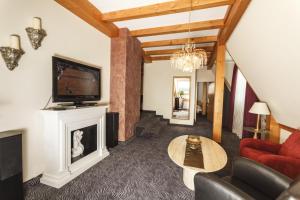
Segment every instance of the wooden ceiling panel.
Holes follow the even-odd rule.
[[[157,56],[153,57],[152,55],[151,60],[152,61],[157,61],[166,60],[170,60],[171,56]]]
[[[203,30],[214,29],[222,28],[224,25],[224,21],[221,19],[217,19],[219,20],[211,20],[207,21],[195,22],[188,24],[181,24],[168,26],[151,28],[145,29],[136,30],[130,31],[131,35],[131,36],[138,37],[156,35],[167,34],[171,33],[175,33],[186,32],[190,30],[193,31]]]
[[[149,51],[145,51],[145,55],[157,55],[172,54],[182,49],[162,49],[160,50],[155,50]],[[211,53],[214,49],[214,47],[213,46],[210,46],[206,47],[201,47],[196,49],[203,49],[208,52],[207,53],[207,54],[211,54]]]
[[[153,61],[157,61],[170,60],[171,58],[171,56],[167,55],[169,56],[153,56],[147,57],[147,60],[146,61],[144,60],[145,63],[152,63]],[[209,57],[208,58],[209,60]]]
[[[182,45],[188,42],[188,38],[183,38],[185,39],[181,39],[167,40],[155,41],[145,42],[141,44],[142,48],[152,47],[167,46]],[[203,43],[216,42],[217,40],[217,36],[205,36],[207,37],[203,37],[191,38],[190,41],[196,44]]]
[[[182,39],[178,39],[177,35],[183,34],[189,31],[193,32],[206,30],[207,31],[220,29],[219,36],[213,36],[213,34],[209,34],[199,37],[201,34],[194,35],[191,41],[197,44],[202,43],[206,43],[217,42],[221,44],[225,44],[245,11],[251,0],[193,0],[192,10],[198,10],[229,5],[228,11],[224,19],[219,19],[195,22],[163,26],[151,28],[143,28],[129,31],[132,37],[142,37],[138,39],[146,38],[146,36],[154,36],[152,37],[148,37],[142,44],[142,48],[167,46],[184,45],[187,41],[189,36],[181,36]],[[189,11],[190,10],[190,0],[178,0],[134,8],[111,12],[103,14],[92,4],[87,0],[54,0],[70,11],[103,33],[110,37],[116,37],[119,33],[118,27],[112,22],[116,21],[120,21],[150,17]],[[161,50],[153,50],[145,51],[144,57],[146,62],[151,62],[157,60],[166,60],[171,58],[168,54],[172,54],[179,49],[163,49]],[[210,68],[214,62],[216,55],[209,53],[210,61]],[[214,46],[205,46],[204,49],[209,52],[214,51]],[[168,34],[172,35],[173,33],[177,36],[171,39]],[[165,55],[163,56],[152,56],[154,55]]]
[[[177,1],[173,1],[155,4],[147,6],[140,7],[122,10],[105,13],[101,16],[103,21],[108,21],[112,22],[117,21],[131,20],[134,19],[150,17],[177,13],[181,12],[190,11],[192,6],[192,10],[206,9],[209,8],[227,5],[231,5],[234,1],[235,0],[193,0],[193,3],[191,7],[190,2],[190,0],[175,0]]]

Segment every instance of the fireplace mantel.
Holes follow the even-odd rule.
[[[110,154],[109,153],[106,148],[105,129],[106,106],[98,106],[96,107],[91,107],[76,109],[56,111],[52,110],[42,110],[41,112],[43,117],[44,127],[43,126],[44,141],[43,145],[44,147],[45,169],[41,179],[41,183],[57,188],[61,187]],[[89,154],[75,162],[71,163],[71,144],[72,146],[71,132],[93,125],[97,125],[97,150]]]

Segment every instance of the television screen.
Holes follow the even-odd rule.
[[[52,57],[53,65],[53,102],[74,102],[91,101],[100,100],[100,69],[78,63],[60,58],[56,57]]]

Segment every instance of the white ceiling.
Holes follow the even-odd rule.
[[[151,5],[153,4],[171,1],[173,0],[88,0],[103,13],[119,10],[133,8],[143,6]]]
[[[134,30],[165,26],[187,23],[189,18],[189,12],[183,12],[179,13],[145,18],[115,22],[113,23],[120,28],[127,28],[130,30]],[[139,7],[159,3],[168,2],[172,0],[88,0],[103,13],[120,10]],[[213,30],[195,31],[191,32],[190,34],[187,32],[182,33],[166,34],[154,36],[141,37],[137,38],[142,42],[163,40],[167,40],[184,38],[193,37],[214,36],[218,35],[219,29],[211,29]],[[191,21],[195,22],[211,20],[222,19],[225,17],[228,6],[222,6],[206,9],[192,11],[191,16]],[[157,49],[166,49],[179,48],[177,47],[171,46],[169,47],[159,47],[147,49],[144,50]]]
[[[123,28],[126,27],[130,30],[142,29],[149,28],[164,26],[167,26],[179,24],[183,24],[188,23],[189,19],[189,12],[181,12],[183,13],[179,13],[159,16],[145,18],[125,21],[119,22],[115,22],[115,23],[119,28]],[[228,6],[221,6],[223,7],[219,7],[201,10],[192,11],[191,16],[191,22],[206,21],[208,20],[223,19],[226,13],[227,7]]]
[[[182,39],[180,38],[196,37],[211,36],[215,36],[218,34],[219,30],[220,29],[210,29],[212,30],[199,31],[195,31],[190,33],[190,34],[187,32],[182,33],[168,34],[154,36],[142,37],[137,38],[142,42],[152,41],[161,40]]]

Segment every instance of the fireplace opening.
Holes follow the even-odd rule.
[[[72,131],[71,132],[71,163],[73,163],[77,161],[91,153],[97,150],[97,124]]]

